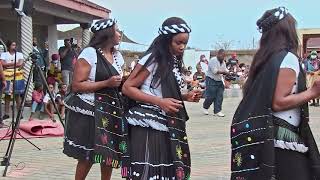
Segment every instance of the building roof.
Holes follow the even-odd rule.
[[[69,12],[76,11],[90,15],[95,17],[95,19],[100,19],[107,18],[111,12],[112,11],[104,7],[98,5],[94,3],[87,0],[44,0],[47,2],[60,6],[67,8],[72,11]]]
[[[97,9],[97,10],[101,10],[109,13],[112,11],[106,8],[96,4],[87,0],[72,0],[78,3],[86,5]]]
[[[58,31],[58,39],[61,39],[59,40],[75,37],[73,38],[80,37],[82,36],[82,28],[80,27],[76,27],[76,28],[66,31]],[[134,44],[138,44],[138,43],[134,41],[129,38],[124,34],[123,34],[122,38],[122,42],[125,42]],[[92,33],[91,34],[92,36]]]

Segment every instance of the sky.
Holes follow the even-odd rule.
[[[139,43],[146,44],[150,44],[154,38],[158,35],[158,29],[166,18],[174,16],[183,18],[189,25],[192,29],[188,46],[194,48],[206,50],[214,49],[217,42],[231,42],[231,49],[248,49],[257,44],[260,34],[257,30],[256,22],[266,10],[276,7],[285,6],[296,19],[298,23],[298,28],[320,28],[319,0],[89,0],[111,10],[111,17],[117,19],[120,27],[129,38]]]

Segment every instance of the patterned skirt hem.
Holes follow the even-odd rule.
[[[86,146],[82,146],[74,144],[70,144],[70,142],[66,141],[65,140],[64,145],[63,153],[69,157],[79,160],[86,160],[94,164],[96,163],[103,164],[101,163],[108,165],[106,166],[111,167],[116,169],[120,168],[121,163],[120,162],[119,160],[116,160],[111,157],[104,156],[98,153],[96,153],[94,149],[86,148],[86,150],[83,148]]]

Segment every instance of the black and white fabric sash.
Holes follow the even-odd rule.
[[[274,151],[275,147],[274,143],[275,135],[275,127],[274,120],[271,109],[272,105],[272,100],[274,93],[281,63],[288,52],[286,49],[282,51],[274,54],[265,66],[257,76],[246,96],[244,96],[233,117],[231,128],[231,143],[232,147],[231,164],[231,179],[234,180],[254,179],[265,180],[269,180],[274,177],[276,168]],[[309,120],[308,103],[301,106],[301,122],[299,126],[300,130],[298,134],[301,139],[309,149],[306,153],[312,168],[313,177],[316,179],[320,179],[320,158],[318,149],[308,124]],[[305,77],[301,69],[298,80],[298,91],[301,92],[306,89]]]
[[[177,180],[184,180],[190,179],[191,167],[191,162],[189,146],[186,131],[186,122],[189,118],[184,104],[183,103],[183,107],[178,113],[172,114],[167,114],[167,126],[169,131],[170,141],[171,155],[172,153],[174,167],[176,171],[176,175],[175,176]],[[173,98],[179,100],[183,102],[182,96],[178,82],[174,72],[172,71],[168,71],[171,72],[167,76],[166,80],[161,82],[161,85],[163,98]]]
[[[94,158],[96,163],[103,163],[114,168],[118,168],[121,164],[121,156],[127,152],[127,143],[124,139],[127,135],[127,126],[126,122],[122,119],[123,113],[123,108],[119,91],[117,88],[105,88],[95,92],[95,118],[96,128],[95,132],[96,136],[95,141],[95,152],[96,154]],[[107,79],[115,75],[120,75],[117,71],[105,58],[97,49],[97,59],[96,74],[95,81],[102,81]]]

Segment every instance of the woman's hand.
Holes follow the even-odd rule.
[[[175,113],[179,112],[179,108],[180,109],[183,107],[182,102],[182,101],[177,100],[173,98],[163,98],[162,100],[161,98],[158,104],[158,106],[160,106],[162,110],[163,110],[167,113]]]
[[[109,87],[118,87],[120,86],[122,81],[122,77],[119,75],[115,76],[113,76],[107,80],[106,81],[106,86]]]
[[[315,80],[312,87],[310,89],[311,92],[315,98],[319,97],[320,95],[320,78],[319,78]]]
[[[199,102],[201,97],[202,97],[202,93],[201,90],[195,89],[197,90],[193,90],[189,92],[186,94],[185,95],[184,101],[185,99],[185,101],[194,102]]]

